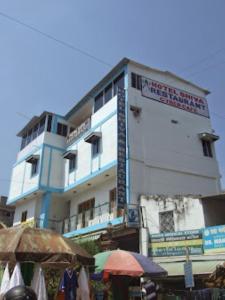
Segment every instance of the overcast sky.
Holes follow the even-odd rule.
[[[225,187],[225,76],[225,0],[138,0],[0,0],[0,101],[1,105],[0,132],[1,143],[0,162],[0,194],[8,195],[9,185],[12,167],[16,160],[16,155],[19,149],[20,141],[16,135],[33,115],[38,115],[45,110],[64,115],[77,101],[110,70],[108,64],[113,66],[122,58],[126,56],[137,61],[159,69],[171,71],[211,91],[208,100],[212,125],[220,139],[216,144],[217,156],[220,166],[223,187]],[[36,31],[40,31],[55,39],[50,38]],[[64,45],[55,40],[63,41]],[[38,30],[32,30],[29,26]]]

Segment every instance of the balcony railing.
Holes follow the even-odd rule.
[[[73,141],[77,139],[85,132],[90,129],[91,125],[91,118],[89,118],[87,119],[75,129],[67,136],[67,141],[66,139],[67,144],[69,144]]]
[[[47,222],[47,227],[50,229],[57,231],[58,233],[62,234],[74,231],[83,228],[96,225],[97,224],[108,222],[117,217],[117,210],[116,208],[112,209],[109,207],[109,203],[105,203],[90,209],[78,214],[70,216],[62,220],[54,220],[48,219]],[[41,219],[36,219],[35,224],[35,226],[39,228],[44,226],[43,225],[43,220]]]

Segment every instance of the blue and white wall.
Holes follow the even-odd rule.
[[[87,180],[97,175],[104,170],[109,169],[116,166],[117,152],[117,130],[116,97],[114,97],[100,109],[96,113],[92,115],[91,120],[91,129],[82,136],[71,145],[67,150],[77,150],[77,166],[73,172],[69,173],[69,161],[66,159],[63,160],[65,167],[64,171],[65,175],[64,190],[66,191],[71,188],[73,188]],[[101,153],[94,157],[92,157],[92,145],[84,141],[84,138],[90,134],[90,132],[101,132]]]
[[[17,161],[13,168],[11,184],[8,203],[16,203],[15,224],[20,220],[21,214],[26,206],[29,211],[28,216],[32,215],[36,218],[40,218],[44,217],[43,210],[47,210],[48,218],[60,219],[68,217],[63,201],[68,201],[68,193],[72,189],[82,186],[82,190],[86,190],[85,185],[89,180],[94,180],[93,184],[100,185],[102,180],[103,184],[106,178],[100,179],[108,170],[115,177],[116,170],[117,150],[117,106],[116,97],[114,97],[100,109],[91,116],[91,128],[67,147],[66,138],[56,134],[57,120],[61,123],[68,124],[62,118],[54,116],[53,121],[52,132],[44,132],[18,153]],[[84,138],[92,132],[101,132],[101,152],[92,158],[92,145],[84,141]],[[70,150],[77,150],[77,161],[75,170],[69,173],[69,160],[62,157],[63,153]],[[35,176],[31,177],[31,164],[25,161],[31,155],[37,155],[39,158],[38,172]],[[28,202],[23,203],[23,199],[30,196],[35,192],[43,192],[42,198]],[[101,197],[97,197],[97,203],[109,200],[107,194],[107,199]],[[45,196],[48,193],[50,204],[46,205]],[[115,187],[117,179],[113,178],[111,186]],[[74,208],[80,201],[74,202],[72,211],[77,210]]]

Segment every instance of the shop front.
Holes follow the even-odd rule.
[[[225,253],[225,225],[220,226],[208,227],[203,229],[156,234],[150,235],[149,250],[149,256],[168,272],[168,277],[157,280],[160,286],[163,299],[185,299],[195,297],[198,299],[204,299],[207,293],[211,295],[224,293],[225,283],[225,273],[224,269]],[[185,269],[185,265],[188,261],[191,266],[191,274],[188,275],[194,278],[191,285],[187,285],[187,276]],[[218,269],[220,272],[220,276],[216,276],[218,273]]]

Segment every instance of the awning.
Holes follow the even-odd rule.
[[[75,241],[76,242],[81,242],[92,241],[96,240],[100,238],[101,234],[105,233],[107,231],[102,231],[97,233],[96,233],[83,236],[80,236],[71,238],[71,240]]]
[[[225,254],[219,254],[219,253],[216,255],[203,255],[205,254],[197,255],[192,255],[190,258],[192,262],[192,267],[194,276],[195,275],[203,275],[210,274],[214,271],[215,271],[217,265],[222,264],[225,262]],[[168,257],[155,257],[154,256],[153,261],[157,263],[161,266],[168,272],[168,276],[184,276],[184,262],[186,261],[186,257],[184,256],[178,256],[170,257],[172,256]]]
[[[219,136],[211,133],[203,132],[204,133],[199,133],[199,137],[202,141],[203,140],[211,142],[214,142],[219,139]]]
[[[205,261],[192,261],[192,265],[193,275],[199,275],[210,274],[215,271],[217,265],[220,264],[224,263],[224,260],[207,260]],[[180,262],[166,262],[168,263],[163,262],[158,264],[168,272],[168,276],[184,276],[184,261],[182,262],[178,261]]]
[[[84,141],[88,143],[92,143],[98,139],[101,138],[102,135],[101,132],[93,132],[89,134],[84,140]]]
[[[77,150],[70,150],[63,153],[63,158],[67,159],[71,159],[75,156],[77,155]]]
[[[39,160],[39,157],[41,156],[37,155],[33,155],[29,156],[26,160],[26,162],[33,164],[34,163],[38,160]]]

